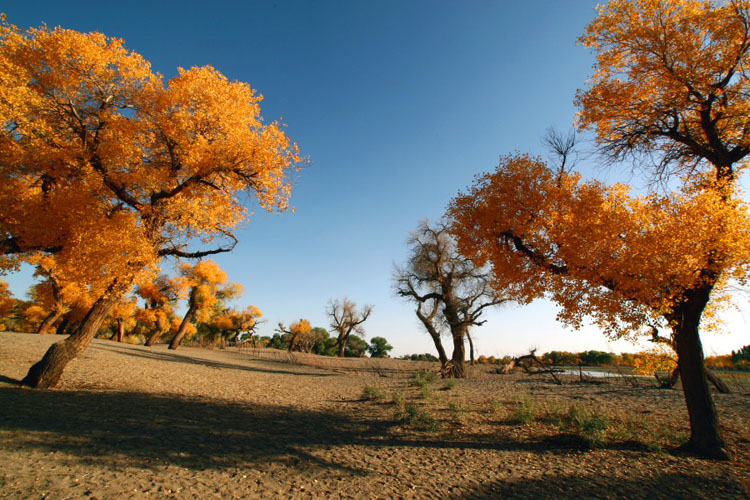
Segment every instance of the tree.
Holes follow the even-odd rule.
[[[337,356],[337,351],[336,346],[337,342],[337,338],[331,338],[327,329],[320,327],[314,327],[310,333],[311,338],[314,342],[311,351],[318,355],[331,356]]]
[[[172,321],[175,316],[174,310],[179,294],[179,284],[165,275],[160,275],[152,281],[144,281],[137,286],[135,291],[136,295],[144,299],[145,303],[144,308],[137,310],[135,314],[137,322],[147,326],[145,346],[150,347],[163,335],[170,331]]]
[[[346,346],[352,332],[364,334],[364,330],[362,324],[368,319],[372,312],[373,306],[369,305],[364,305],[362,311],[357,311],[356,304],[347,298],[329,302],[326,312],[331,319],[330,327],[338,333],[337,342],[338,357],[345,357],[346,353]]]
[[[135,325],[136,321],[135,313],[137,309],[137,300],[135,296],[124,297],[115,305],[110,314],[110,318],[113,323],[111,340],[115,340],[118,342],[123,342],[126,329],[131,328]]]
[[[730,204],[724,200],[725,190],[704,189],[703,183],[686,184],[680,191],[663,195],[652,193],[635,198],[624,185],[607,186],[595,181],[583,183],[579,175],[549,168],[539,159],[520,154],[502,158],[496,172],[479,176],[470,191],[455,198],[448,209],[462,254],[491,265],[496,286],[513,292],[513,297],[523,304],[544,295],[562,306],[557,319],[578,328],[587,315],[613,337],[638,334],[651,335],[655,327],[670,330],[676,350],[691,423],[689,448],[711,456],[726,456],[708,386],[698,332],[701,316],[709,298],[720,304],[723,285],[730,277],[745,279],[750,259],[750,220],[745,206],[735,198]]]
[[[261,311],[256,306],[248,305],[244,310],[239,311],[229,308],[222,309],[219,314],[214,316],[208,321],[208,325],[211,331],[216,331],[221,340],[222,345],[228,341],[238,341],[243,334],[250,335],[242,340],[249,340],[253,335],[262,315]]]
[[[465,340],[471,326],[478,326],[486,322],[479,319],[486,308],[500,304],[509,300],[490,286],[490,277],[488,269],[475,265],[474,261],[459,254],[454,240],[445,223],[441,222],[432,227],[424,220],[409,239],[411,253],[406,265],[395,270],[394,277],[397,294],[417,303],[417,315],[426,327],[437,347],[442,362],[445,356],[439,334],[433,323],[436,311],[440,307],[441,319],[449,328],[453,342],[453,352],[450,362],[443,362],[442,371],[445,377],[465,378]],[[432,312],[429,316],[423,316],[421,305],[434,300]]]
[[[196,319],[200,321],[208,321],[211,314],[211,307],[218,302],[242,295],[242,286],[234,283],[227,284],[227,274],[211,259],[191,265],[186,263],[181,266],[180,270],[182,277],[180,281],[182,287],[189,289],[188,304],[188,309],[176,333],[170,342],[169,349],[177,349],[182,339],[188,330],[188,326]]]
[[[300,350],[299,342],[301,338],[309,333],[312,329],[312,327],[308,320],[304,319],[300,319],[299,321],[292,323],[288,330],[283,322],[279,322],[278,327],[276,330],[279,334],[287,336],[288,340],[287,351],[292,352],[296,350]]]
[[[635,2],[616,0],[601,8],[595,21],[588,26],[581,42],[597,53],[596,72],[588,88],[578,92],[577,103],[580,109],[579,126],[596,130],[598,144],[615,160],[627,156],[656,158],[657,175],[666,176],[676,173],[716,194],[713,209],[719,214],[713,229],[719,233],[734,233],[737,176],[744,167],[750,148],[750,83],[748,71],[750,60],[750,5],[746,0],[713,2],[646,0]],[[686,447],[709,455],[726,456],[724,442],[719,433],[715,408],[705,380],[704,357],[698,329],[702,314],[716,288],[736,264],[735,252],[719,242],[694,269],[702,278],[682,294],[683,300],[671,319],[680,325],[673,330],[674,346],[678,353],[680,374],[691,419],[691,437]]]
[[[373,337],[370,342],[370,345],[366,348],[372,358],[384,358],[388,356],[388,354],[393,348],[384,337]]]
[[[23,382],[36,388],[56,385],[66,364],[85,349],[112,308],[143,272],[153,271],[164,256],[196,258],[231,250],[236,241],[232,231],[246,216],[239,193],[253,193],[265,210],[285,210],[292,189],[286,173],[302,161],[278,123],[262,124],[258,96],[246,83],[231,82],[212,67],[192,68],[165,82],[141,56],[125,49],[123,41],[95,33],[86,34],[60,28],[33,28],[25,31],[3,22],[0,28],[0,155],[3,162],[0,183],[0,254],[6,256],[0,264],[6,268],[36,252],[54,254],[59,275],[97,290],[91,310],[69,338],[52,346],[43,359],[32,367]],[[189,244],[214,242],[215,248],[193,249]]]
[[[368,346],[367,342],[362,338],[355,334],[351,334],[348,338],[346,345],[345,352],[345,357],[364,357]]]

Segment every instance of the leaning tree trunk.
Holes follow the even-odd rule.
[[[702,347],[698,329],[701,315],[708,300],[710,289],[695,292],[682,306],[674,328],[674,344],[678,357],[678,365],[690,421],[691,435],[683,449],[713,458],[730,459],[725,442],[720,434],[718,417],[708,383]]]
[[[291,337],[290,341],[288,345],[288,351],[289,353],[293,352],[297,344],[299,336],[299,333],[293,333]]]
[[[197,312],[197,305],[191,300],[189,308],[179,327],[178,331],[172,339],[169,345],[169,349],[173,350],[178,348],[187,330],[187,326],[191,323]],[[193,295],[191,292],[191,299],[193,300]]]
[[[46,334],[50,333],[50,330],[54,324],[63,314],[61,310],[55,309],[47,315],[39,327],[37,331],[38,334]]]
[[[432,321],[434,315],[428,316],[422,315],[420,308],[416,312],[417,317],[420,319],[431,337],[436,348],[441,365],[441,373],[444,377],[447,371],[448,359],[442,343],[439,331],[435,327]]]
[[[57,385],[65,368],[68,363],[86,349],[98,331],[102,323],[118,301],[120,297],[113,295],[100,297],[93,305],[77,329],[66,339],[52,345],[41,360],[32,366],[26,376],[22,381],[23,384],[36,388],[49,388]]]

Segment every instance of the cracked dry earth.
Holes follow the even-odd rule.
[[[743,481],[750,479],[750,390],[741,387],[732,394],[715,396],[724,434],[735,454],[732,462],[712,462],[671,451],[687,435],[687,418],[680,390],[660,390],[645,382],[634,385],[615,381],[599,384],[567,382],[563,386],[521,375],[490,375],[478,369],[451,388],[438,380],[421,388],[410,385],[405,362],[385,360],[399,370],[369,370],[365,360],[346,360],[347,371],[334,363],[322,369],[308,365],[312,355],[270,359],[248,350],[185,347],[169,352],[163,344],[149,348],[96,339],[82,356],[68,366],[59,389],[42,391],[21,388],[15,383],[58,337],[0,332],[0,498],[49,499],[413,498],[455,499],[526,498],[733,499],[750,497]],[[556,426],[543,417],[573,406],[606,416],[617,431],[593,444]],[[407,407],[420,409],[422,421],[402,417]],[[518,419],[519,407],[538,415],[522,425]],[[373,402],[361,400],[365,386],[378,395]]]

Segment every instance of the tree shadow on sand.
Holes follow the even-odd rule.
[[[169,352],[163,352],[142,348],[142,349],[121,347],[116,344],[111,345],[105,344],[95,344],[89,348],[93,350],[101,350],[115,352],[122,355],[155,360],[206,366],[216,368],[234,369],[255,372],[278,374],[284,374],[300,376],[309,376],[324,377],[335,376],[334,374],[322,372],[322,371],[305,367],[299,371],[294,371],[281,369],[276,366],[267,369],[254,366],[213,361],[186,355]],[[271,360],[252,359],[254,364],[282,364]],[[288,363],[282,363],[288,366]]]

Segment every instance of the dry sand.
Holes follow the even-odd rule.
[[[409,386],[408,379],[382,367],[409,368],[408,362],[376,365],[362,360],[345,360],[322,369],[301,364],[254,357],[251,350],[184,348],[171,352],[161,345],[152,348],[95,340],[82,357],[69,364],[59,389],[43,391],[21,388],[15,383],[58,337],[0,332],[0,498],[71,499],[391,498],[461,499],[466,498],[620,498],[709,499],[750,498],[741,481],[750,477],[750,393],[715,395],[724,433],[736,456],[731,463],[704,460],[669,451],[649,449],[630,439],[612,440],[591,450],[579,440],[540,420],[524,426],[513,421],[521,400],[531,401],[538,413],[575,404],[642,426],[643,441],[676,444],[685,437],[687,419],[681,392],[620,383],[556,385],[545,379],[476,373],[447,391],[439,380],[426,392]],[[424,406],[441,425],[440,430],[422,431],[395,418],[399,406],[389,402],[393,396]],[[380,402],[360,401],[363,386],[377,387],[387,398]],[[313,363],[315,356],[297,356]]]

